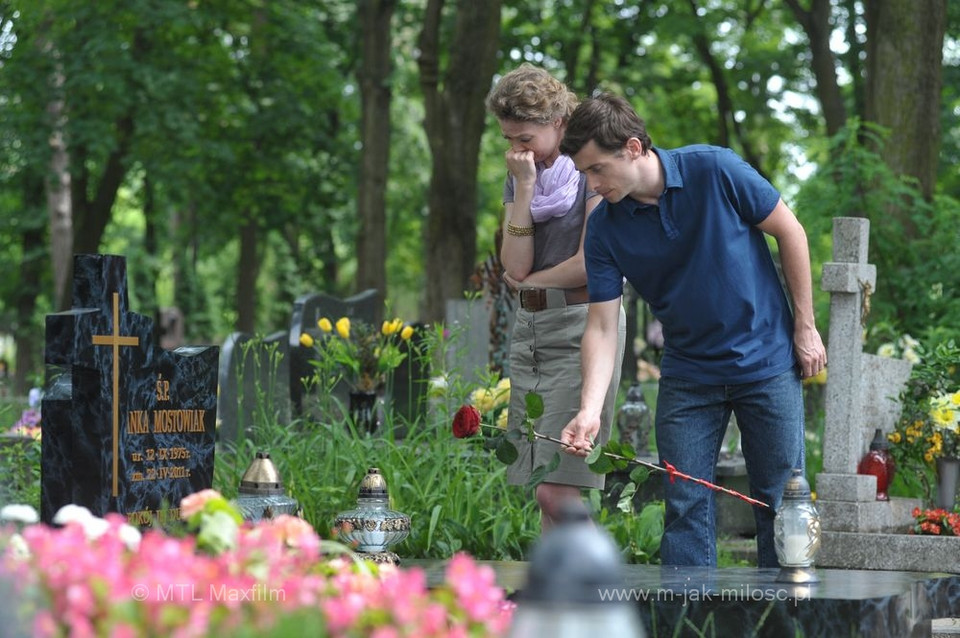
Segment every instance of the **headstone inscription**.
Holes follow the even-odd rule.
[[[115,511],[126,515],[132,524],[162,523],[179,518],[178,505],[182,497],[213,485],[218,347],[182,347],[174,351],[163,350],[153,342],[153,320],[128,310],[125,258],[113,255],[78,255],[74,257],[73,309],[46,317],[46,341],[47,385],[42,406],[44,432],[41,455],[41,518],[49,524],[61,506],[72,503],[89,508],[96,516]]]

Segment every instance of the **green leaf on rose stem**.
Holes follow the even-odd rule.
[[[615,468],[613,461],[606,455],[599,455],[591,464],[588,459],[588,465],[593,473],[606,474],[614,470]],[[594,453],[595,451],[600,448],[595,448]]]
[[[534,488],[545,480],[546,476],[558,468],[560,464],[560,457],[559,453],[555,453],[548,464],[535,467],[527,484],[527,488]]]
[[[525,396],[525,401],[527,417],[531,419],[536,419],[543,415],[544,409],[543,399],[538,393],[532,392],[528,392]]]
[[[484,449],[493,450],[497,449],[505,438],[504,434],[497,434],[483,438]]]
[[[626,458],[631,460],[636,459],[637,455],[636,451],[630,443],[625,442],[621,442],[621,449],[620,454]]]
[[[633,504],[633,497],[636,493],[638,487],[632,482],[626,484],[621,493],[617,503],[618,510],[628,514],[632,513],[634,511]]]
[[[505,438],[503,438],[496,449],[496,457],[504,464],[509,465],[515,462],[519,455],[516,446]]]
[[[625,459],[632,460],[636,458],[636,453],[631,444],[615,440],[611,440],[606,444],[605,449],[608,453],[624,457]]]
[[[514,429],[512,430],[508,430],[504,436],[507,440],[514,441],[518,441],[525,438],[525,433],[520,429]]]
[[[605,451],[603,446],[595,446],[591,451],[585,459],[585,461],[588,465],[593,464],[598,460]]]
[[[630,472],[629,479],[638,485],[641,485],[647,481],[651,472],[647,467],[641,466],[637,466]]]

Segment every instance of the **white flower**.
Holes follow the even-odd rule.
[[[910,348],[904,350],[902,357],[905,360],[913,364],[917,364],[921,363],[921,359],[914,349]]]
[[[428,396],[434,398],[442,397],[445,396],[449,385],[447,377],[444,374],[430,378],[428,385]]]
[[[878,348],[877,353],[878,356],[886,358],[895,358],[897,354],[896,347],[892,342],[888,342],[883,344]]]
[[[916,349],[920,345],[919,341],[908,334],[905,334],[899,338],[899,345],[901,349],[905,350],[909,350]]]
[[[0,511],[0,520],[9,522],[13,522],[25,525],[36,524],[39,520],[37,512],[32,506],[23,504],[11,504],[3,507]]]
[[[109,530],[109,522],[104,519],[96,517],[91,515],[88,519],[80,521],[86,537],[89,542],[97,539]]]
[[[66,525],[71,522],[82,522],[93,517],[92,513],[85,507],[73,504],[69,504],[60,508],[53,519],[53,523],[57,525]]]
[[[123,524],[118,531],[118,537],[130,551],[135,552],[139,549],[142,536],[141,532],[136,528],[128,524]]]
[[[31,553],[28,545],[24,538],[19,534],[14,534],[10,537],[8,547],[9,555],[18,560],[25,560],[31,558]]]

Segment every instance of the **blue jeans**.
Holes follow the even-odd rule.
[[[793,369],[776,377],[752,383],[732,385],[705,385],[667,377],[660,380],[656,412],[656,439],[660,460],[671,462],[679,471],[716,483],[715,468],[722,441],[731,413],[736,414],[750,487],[750,496],[769,504],[773,509],[753,506],[757,530],[758,567],[778,567],[773,538],[773,521],[786,482],[794,468],[804,468],[804,415],[801,384],[798,372]],[[697,484],[678,479],[671,483],[664,474],[665,528],[661,543],[661,558],[664,565],[716,566],[715,492]],[[719,498],[734,498],[723,494]]]

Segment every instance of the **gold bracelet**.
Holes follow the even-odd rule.
[[[535,226],[518,226],[508,222],[507,227],[507,233],[513,236],[533,236],[535,233]]]

